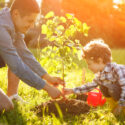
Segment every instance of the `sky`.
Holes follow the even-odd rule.
[[[40,7],[40,5],[42,0],[36,0],[38,3]]]
[[[125,2],[125,0],[112,0],[115,2],[113,3],[123,4],[121,3]]]
[[[119,3],[117,4],[125,2],[125,0],[112,0],[115,2],[113,3]],[[39,6],[42,0],[35,0],[38,2]],[[7,2],[10,0],[5,0]]]

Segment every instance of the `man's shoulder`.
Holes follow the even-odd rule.
[[[10,9],[6,7],[7,8],[2,8],[4,9],[0,10],[0,26],[3,27],[8,28],[6,29],[14,30],[14,26],[13,22],[11,18]]]
[[[4,20],[2,19],[7,18],[7,14],[10,12],[9,8],[5,7],[6,8],[2,8],[0,11],[0,20]],[[9,15],[8,14],[8,16],[9,16]]]

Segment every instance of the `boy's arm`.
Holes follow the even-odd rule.
[[[119,80],[119,82],[121,86],[121,96],[119,100],[119,105],[121,106],[125,106],[125,78],[123,78]]]
[[[77,94],[84,93],[88,92],[92,90],[98,86],[98,84],[94,82],[90,83],[88,83],[84,85],[80,86],[82,87],[77,87],[73,89],[73,92]]]

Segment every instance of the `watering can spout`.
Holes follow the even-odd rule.
[[[106,101],[105,97],[104,99],[101,100],[101,105],[104,105]]]

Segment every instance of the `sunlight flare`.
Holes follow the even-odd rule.
[[[42,0],[36,0],[38,3],[40,7]]]
[[[125,3],[125,0],[114,0],[113,2],[116,4],[121,4]]]

